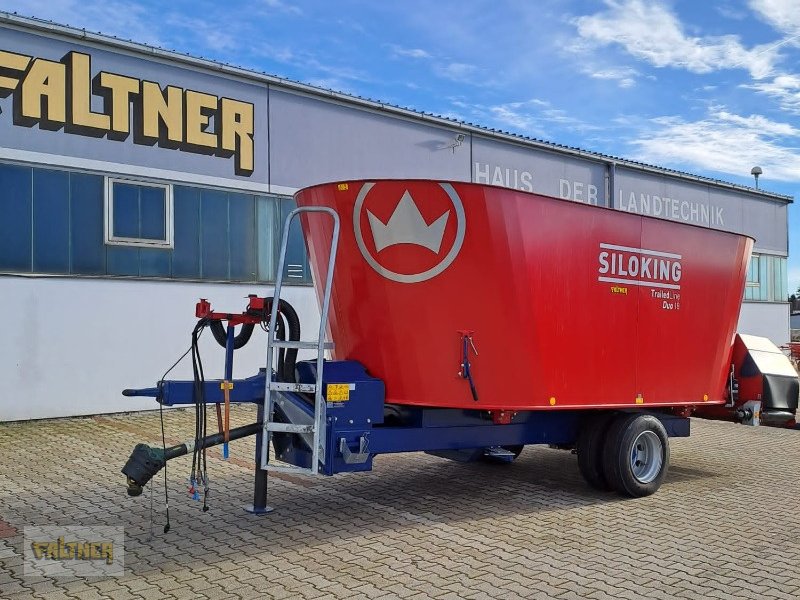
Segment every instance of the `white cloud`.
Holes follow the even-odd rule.
[[[537,133],[542,131],[539,124],[540,120],[529,111],[525,109],[526,103],[517,102],[490,107],[490,111],[496,120],[517,130],[529,133]]]
[[[278,46],[267,43],[261,43],[253,46],[251,49],[254,55],[266,58],[282,64],[292,64],[299,61],[292,49],[284,46]]]
[[[737,7],[736,8],[725,4],[719,4],[713,7],[722,17],[733,20],[741,21],[747,18],[748,14],[744,11]]]
[[[175,33],[180,31],[182,36],[189,36],[194,43],[200,42],[203,49],[218,53],[238,50],[241,43],[241,32],[231,28],[219,28],[215,22],[200,18],[188,18],[184,15],[173,13],[165,16],[162,21]]]
[[[475,78],[478,73],[478,68],[473,65],[464,63],[454,62],[443,65],[439,65],[434,69],[438,75],[450,80],[458,82],[472,83],[476,83]]]
[[[781,32],[792,35],[800,33],[800,7],[797,0],[750,0],[748,3],[751,9],[764,21]]]
[[[353,82],[360,82],[371,81],[371,75],[363,71],[347,66],[340,66],[326,62],[313,53],[305,52],[295,52],[290,47],[274,45],[267,40],[248,46],[248,57],[252,59],[265,58],[276,63],[280,63],[288,67],[302,71],[304,75],[302,82],[328,89],[358,94],[351,84]],[[262,67],[257,59],[253,65],[244,64],[259,71]]]
[[[620,88],[629,88],[636,85],[635,77],[640,74],[635,69],[624,67],[620,68],[612,68],[586,71],[591,78],[616,81]]]
[[[426,51],[419,48],[405,48],[395,45],[389,45],[394,57],[400,57],[418,59],[428,59],[432,56]]]
[[[546,124],[542,116],[543,111],[552,110],[549,103],[535,98],[522,102],[510,102],[491,106],[472,102],[464,97],[447,97],[448,102],[456,110],[448,112],[458,114],[458,120],[469,121],[479,123],[484,126],[510,130],[522,134],[537,137],[547,137],[544,127]]]
[[[636,159],[655,164],[664,164],[694,170],[706,170],[740,177],[748,175],[753,165],[760,165],[764,170],[764,180],[793,181],[800,179],[800,150],[793,147],[800,132],[796,127],[787,123],[772,121],[760,115],[741,116],[731,113],[720,107],[712,107],[705,119],[697,121],[688,121],[676,116],[655,118],[651,122],[652,130],[642,133],[630,143],[637,148]]]
[[[23,16],[51,20],[59,24],[69,25],[141,43],[167,47],[158,35],[158,16],[154,19],[146,8],[134,1],[118,0],[108,0],[104,2],[85,2],[81,0],[4,0],[1,9],[10,12],[16,12]]]
[[[756,78],[763,78],[769,74],[777,57],[777,49],[768,45],[745,49],[738,36],[733,35],[700,37],[688,35],[678,17],[663,4],[654,0],[605,0],[606,10],[592,15],[579,17],[574,20],[579,35],[583,41],[599,46],[620,45],[631,55],[659,67],[679,67],[695,73],[708,73],[722,69],[745,68]]]
[[[262,0],[263,4],[268,8],[287,13],[298,15],[303,15],[302,10],[298,7],[292,4],[290,4],[281,0]]]
[[[760,19],[785,35],[783,39],[774,44],[773,48],[786,45],[793,47],[800,46],[800,5],[797,0],[749,0],[748,5]],[[800,75],[786,72],[775,75],[770,81],[761,81],[740,87],[750,89],[770,97],[776,101],[781,110],[794,115],[800,115]]]
[[[547,132],[555,125],[568,128],[580,132],[597,131],[600,127],[588,124],[570,115],[564,110],[555,108],[548,102],[535,98],[522,102],[512,102],[491,106],[485,109],[493,120],[518,132],[540,138],[549,138],[553,136]]]
[[[791,114],[800,115],[800,75],[784,74],[786,75],[780,75],[768,82],[761,82],[748,85],[743,87],[749,88],[772,97],[778,102],[781,109]]]

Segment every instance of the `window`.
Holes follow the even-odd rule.
[[[760,279],[760,263],[758,255],[753,255],[748,266],[746,278],[746,285],[749,286],[758,287]]]
[[[259,195],[176,184],[161,184],[73,171],[0,163],[0,273],[24,273],[219,281],[224,282],[273,282],[284,218],[294,206],[292,198]],[[310,284],[311,276],[300,224],[295,220],[291,233],[284,278],[288,284]]]
[[[106,224],[105,243],[110,244],[132,246],[164,247],[171,248],[173,244],[173,235],[172,218],[173,212],[171,186],[130,180],[108,178],[106,193]]]
[[[175,185],[175,250],[173,256],[173,277],[203,279],[219,281],[253,281],[274,279],[274,269],[263,272],[257,268],[259,247],[275,245],[275,233],[269,228],[257,229],[257,202],[274,203],[276,199],[259,197],[254,195]],[[264,242],[260,244],[258,238],[263,238]]]
[[[32,172],[30,168],[8,165],[0,165],[0,222],[0,269],[7,272],[31,272],[32,266]]]
[[[295,217],[290,226],[287,243],[287,247],[283,277],[290,282],[305,281],[310,281],[310,272],[304,238],[299,217]],[[286,219],[291,211],[297,208],[296,202],[291,198],[287,198],[280,201],[280,217],[276,234],[279,249]]]
[[[787,261],[785,257],[762,254],[753,254],[747,272],[744,299],[751,301],[774,302],[786,302],[788,294]]]

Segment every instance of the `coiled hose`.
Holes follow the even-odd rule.
[[[278,316],[275,335],[276,339],[285,340],[288,332],[288,341],[299,341],[301,332],[299,317],[295,309],[287,301],[280,299],[278,306]],[[281,348],[278,353],[277,376],[279,381],[296,383],[295,368],[298,350],[294,348],[286,349]],[[223,347],[227,347],[227,331],[221,320],[216,319],[209,322],[209,326],[215,340]],[[248,343],[255,328],[254,324],[242,324],[240,332],[234,336],[234,349],[239,349]],[[263,328],[268,326],[272,307],[273,298],[267,297],[265,302],[264,309],[254,316],[260,316]]]

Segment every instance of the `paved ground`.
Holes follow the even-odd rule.
[[[693,421],[694,436],[672,442],[672,470],[663,488],[654,496],[633,501],[589,490],[579,477],[575,457],[564,451],[528,447],[514,465],[456,464],[422,454],[378,457],[375,472],[310,480],[290,477],[272,479],[270,501],[278,510],[268,517],[251,517],[239,508],[251,501],[252,443],[234,442],[232,459],[225,464],[214,450],[209,468],[214,489],[208,514],[184,492],[190,462],[184,457],[170,464],[172,531],[163,535],[163,481],[155,485],[155,536],[150,538],[150,495],[128,499],[119,470],[135,443],[160,441],[157,412],[147,414],[0,425],[0,597],[7,600],[26,598],[126,599],[321,598],[614,598],[710,598],[797,599],[800,595],[800,533],[797,529],[800,498],[800,432]],[[125,577],[103,579],[36,579],[22,577],[22,526],[47,525],[122,525],[125,529]],[[167,414],[167,437],[174,442],[193,435],[193,414],[187,410]],[[248,408],[233,412],[237,425],[255,418]]]

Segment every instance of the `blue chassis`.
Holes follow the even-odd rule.
[[[586,410],[518,411],[509,424],[495,424],[485,410],[471,410],[401,406],[392,406],[385,419],[384,383],[368,375],[360,363],[353,361],[327,361],[325,365],[323,384],[326,391],[328,384],[348,384],[350,391],[348,401],[327,403],[327,424],[321,438],[325,440],[325,460],[320,471],[326,474],[371,470],[374,455],[402,452],[426,451],[454,458],[458,456],[469,457],[471,448],[481,452],[486,447],[538,444],[570,445],[575,442],[580,424],[591,412]],[[193,381],[162,381],[157,387],[127,391],[127,395],[155,397],[164,406],[194,405]],[[259,419],[263,418],[263,410],[266,372],[263,368],[257,375],[241,380],[233,380],[234,386],[230,393],[230,402],[247,402],[259,405]],[[297,434],[272,434],[277,453],[283,462],[305,467],[310,465],[311,452]],[[687,437],[690,432],[689,419],[655,411],[670,437]],[[299,394],[283,392],[279,395],[297,410],[313,416],[313,402]],[[302,383],[315,383],[315,361],[297,362],[298,381]],[[205,397],[207,404],[224,402],[219,380],[205,382]],[[226,361],[226,379],[231,380],[232,360]],[[348,460],[342,452],[342,438],[352,454]],[[279,418],[286,418],[286,413],[276,404],[275,409]],[[257,434],[257,461],[262,440]]]

